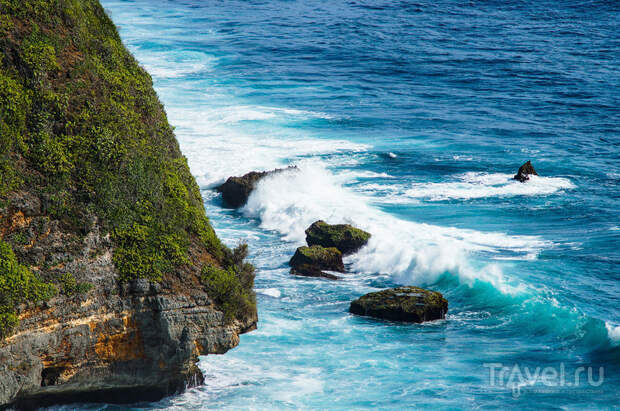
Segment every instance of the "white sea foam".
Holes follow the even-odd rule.
[[[513,179],[511,174],[470,172],[456,176],[456,181],[435,183],[415,183],[409,189],[405,190],[404,195],[410,198],[422,198],[434,201],[438,201],[450,199],[469,199],[491,197],[503,197],[523,195],[527,196],[544,195],[552,194],[561,190],[574,188],[575,186],[571,181],[565,178],[551,177],[530,176],[530,180],[524,183],[519,182]]]
[[[267,120],[276,119],[279,121],[302,120],[312,118],[332,118],[328,114],[310,111],[284,109],[275,107],[256,105],[237,105],[221,106],[221,105],[216,108],[207,108],[197,111],[190,109],[184,108],[182,112],[183,116],[178,116],[182,125],[190,123],[182,119],[189,120],[188,116],[194,120],[192,126],[208,125],[210,127],[215,127],[225,125],[233,125],[245,121]],[[176,117],[174,111],[171,111],[172,115]]]
[[[326,140],[305,136],[300,132],[295,135],[272,135],[259,138],[235,124],[244,120],[279,116],[275,111],[270,113],[253,106],[233,106],[208,108],[197,110],[190,108],[177,106],[168,109],[169,116],[177,127],[180,145],[187,158],[191,169],[201,187],[209,187],[221,182],[231,175],[241,175],[253,170],[267,170],[285,166],[299,158],[307,156],[360,151],[365,150],[367,146],[342,140]]]
[[[156,51],[150,50],[146,52],[136,48],[132,48],[132,52],[139,56],[140,63],[148,73],[157,78],[177,78],[192,74],[211,70],[216,62],[216,58],[200,52],[182,51]]]
[[[471,284],[477,280],[489,282],[499,289],[511,292],[520,287],[505,279],[498,265],[492,264],[480,267],[473,267],[468,260],[471,252],[482,251],[496,253],[506,250],[528,256],[551,244],[535,236],[512,236],[501,233],[486,233],[470,230],[416,223],[399,219],[370,206],[371,199],[352,192],[341,185],[337,176],[331,173],[317,160],[304,160],[299,163],[299,169],[271,176],[261,181],[250,197],[242,212],[249,217],[258,218],[263,228],[280,232],[285,240],[302,243],[304,239],[304,229],[317,219],[323,219],[331,223],[348,222],[367,230],[373,234],[368,245],[350,259],[354,270],[361,272],[391,273],[397,281],[422,284],[434,283],[444,272],[456,275],[464,282]]]
[[[620,326],[616,325],[616,326],[608,322],[605,323],[606,326],[609,338],[614,344],[620,344]]]
[[[374,179],[378,178],[389,179],[395,178],[387,173],[379,173],[371,171],[359,170],[348,170],[341,172],[337,173],[338,176],[347,180],[356,179]]]
[[[452,157],[453,160],[462,161],[473,161],[473,157],[472,156],[454,155]]]
[[[256,293],[276,298],[280,298],[281,296],[281,291],[276,288],[269,288],[265,289],[256,289]]]

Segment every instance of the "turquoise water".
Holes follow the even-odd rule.
[[[242,336],[239,347],[222,356],[202,357],[206,385],[141,408],[312,409],[503,408],[596,409],[620,407],[620,310],[620,208],[619,9],[617,2],[537,1],[502,2],[438,1],[202,1],[106,0],[102,2],[119,28],[123,40],[151,75],[204,197],[206,210],[219,235],[230,245],[247,240],[258,272],[256,281],[260,321],[258,331]],[[369,246],[345,261],[352,272],[339,282],[289,276],[287,261],[304,239],[303,230],[319,217],[331,223],[350,222],[373,233]],[[402,325],[348,315],[348,303],[362,294],[398,284],[420,285],[443,292],[451,304],[447,320],[420,325]],[[213,187],[230,175],[296,164],[299,170],[263,181],[242,210],[225,210]],[[523,185],[510,179],[520,165],[529,158],[541,175]],[[526,377],[537,367],[566,372],[566,383]],[[575,385],[574,372],[581,365],[594,371],[589,383],[586,370]],[[511,371],[491,380],[491,368],[499,365]]]

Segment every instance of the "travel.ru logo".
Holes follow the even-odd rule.
[[[518,398],[522,394],[522,390],[545,393],[558,392],[562,390],[590,391],[594,387],[599,387],[604,383],[605,375],[604,367],[599,367],[597,372],[596,368],[591,366],[580,366],[573,370],[567,370],[564,363],[554,366],[541,367],[523,366],[519,364],[506,365],[501,363],[484,363],[483,367],[488,368],[489,374],[489,387],[505,387],[510,389],[514,398]]]

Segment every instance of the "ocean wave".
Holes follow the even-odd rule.
[[[399,219],[370,206],[372,199],[343,188],[339,177],[329,172],[317,159],[300,161],[298,169],[268,177],[260,182],[242,211],[246,216],[259,219],[261,227],[279,232],[287,241],[304,242],[304,229],[319,218],[333,223],[348,222],[367,230],[373,234],[368,245],[353,257],[351,261],[355,270],[391,274],[395,279],[409,283],[433,283],[441,275],[448,272],[456,275],[466,282],[485,281],[505,290],[520,288],[509,286],[500,269],[494,263],[483,267],[472,267],[468,258],[468,253],[481,251],[495,253],[506,251],[528,255],[552,244],[536,236],[513,236],[501,233],[487,233],[471,230],[417,223]]]
[[[500,261],[489,262],[489,255],[496,255],[500,260],[509,259],[532,260],[543,249],[553,247],[554,243],[536,236],[519,236],[418,223],[398,219],[371,206],[373,199],[354,192],[342,186],[342,179],[332,173],[318,159],[300,161],[297,169],[267,177],[258,184],[242,211],[245,216],[258,219],[262,228],[278,232],[284,240],[303,244],[305,237],[304,231],[314,220],[323,219],[330,223],[351,223],[372,233],[369,243],[357,253],[344,259],[353,271],[364,277],[388,275],[394,283],[424,286],[447,287],[462,298],[466,296],[472,308],[495,305],[505,324],[530,329],[532,333],[562,336],[566,341],[577,340],[591,347],[607,344],[602,321],[585,315],[569,305],[561,305],[550,293],[528,283],[515,272],[505,273],[506,266]],[[618,338],[620,328],[614,328],[609,334],[610,338]],[[479,253],[486,254],[479,259]]]

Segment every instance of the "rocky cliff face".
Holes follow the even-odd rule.
[[[202,381],[196,362],[199,354],[223,353],[239,343],[239,334],[254,329],[257,319],[253,287],[253,267],[243,261],[247,253],[243,246],[232,251],[220,243],[205,215],[201,197],[152,87],[151,80],[121,44],[119,36],[97,0],[0,0],[0,407],[10,404],[23,408],[68,401],[126,402],[156,399]]]
[[[254,329],[256,321],[256,311],[244,313],[243,317],[226,322],[223,312],[203,289],[199,276],[179,270],[158,283],[143,279],[135,279],[119,284],[117,271],[113,263],[113,243],[94,226],[83,239],[79,250],[69,262],[58,264],[79,279],[87,279],[94,285],[89,292],[68,296],[61,293],[48,301],[37,304],[24,304],[19,311],[19,324],[12,334],[0,343],[0,404],[12,404],[24,409],[59,402],[81,401],[129,402],[139,400],[155,400],[201,382],[203,377],[195,364],[200,354],[223,353],[239,344],[239,334]],[[34,253],[46,257],[67,252],[66,235],[52,224],[50,228],[33,241]],[[40,217],[22,214],[24,210],[14,210],[10,219],[29,226]],[[69,246],[75,251],[77,243]]]

